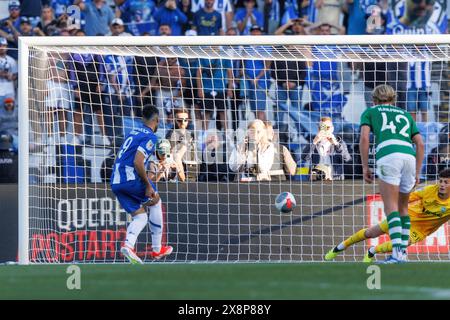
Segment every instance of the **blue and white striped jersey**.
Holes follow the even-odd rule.
[[[150,160],[150,156],[154,154],[156,144],[158,139],[154,132],[148,127],[142,124],[141,127],[135,128],[129,133],[121,147],[119,152],[117,155],[113,168],[113,172],[111,178],[111,184],[121,184],[140,179],[134,167],[134,160],[137,152],[141,152],[145,157],[145,167],[147,167]]]
[[[442,4],[436,1],[434,5],[433,12],[426,23],[422,25],[414,24],[406,25],[401,22],[401,18],[405,12],[405,4],[400,1],[398,1],[393,10],[389,10],[387,14],[387,22],[386,33],[389,34],[399,35],[418,34],[440,34],[445,33],[448,25],[447,14],[445,10],[443,10]],[[431,87],[431,63],[426,61],[419,61],[417,62],[410,62],[408,72],[408,89],[423,89]]]
[[[425,89],[431,87],[431,64],[428,60],[423,62],[409,62],[408,78],[408,82],[407,87],[409,89]]]
[[[132,78],[133,70],[133,57],[127,56],[109,55],[105,57],[105,66],[108,76],[114,76],[115,80],[119,87],[120,93],[129,95],[131,92],[131,87],[133,84],[133,76]],[[117,93],[114,88],[111,84],[111,81],[108,81],[108,89],[109,93]]]
[[[309,4],[307,12],[308,20],[309,22],[314,23],[316,22],[318,13],[314,3],[314,1],[309,1]]]

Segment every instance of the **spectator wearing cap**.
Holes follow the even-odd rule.
[[[215,0],[205,0],[205,6],[197,11],[194,18],[194,24],[197,31],[198,35],[222,35],[224,34],[222,26],[222,19],[221,15],[218,11],[214,10],[214,6]]]
[[[0,101],[2,101],[7,97],[15,97],[15,81],[17,78],[17,72],[18,72],[16,60],[14,60],[11,56],[7,55],[7,42],[5,38],[0,38]]]
[[[162,180],[165,181],[176,181],[178,176],[181,181],[185,181],[183,168],[178,165],[174,160],[171,153],[171,147],[170,142],[166,139],[162,139],[157,142],[156,146],[155,155],[151,156],[149,165],[148,178],[152,181],[157,182]]]
[[[111,32],[106,35],[111,36],[131,36],[133,35],[125,31],[125,26],[123,20],[120,18],[114,18],[111,23],[110,28]]]
[[[18,44],[14,35],[14,30],[19,30],[20,26],[20,1],[14,0],[9,2],[8,8],[9,12],[9,17],[4,19],[0,21],[0,37],[5,38],[8,42],[8,48],[10,49],[8,53],[10,56],[17,60],[18,58]]]
[[[256,4],[255,0],[244,0],[245,8],[241,8],[237,10],[235,17],[235,21],[237,22],[238,28],[242,35],[249,35],[251,26],[257,25],[262,28],[264,24],[264,16],[255,8],[255,4]]]
[[[39,22],[34,29],[35,34],[42,36],[47,36],[52,34],[56,29],[58,24],[58,20],[55,19],[54,9],[50,6],[47,5],[42,8],[41,17]]]
[[[21,19],[19,33],[20,34],[16,34],[15,32],[15,36],[17,36],[17,42],[19,36],[32,36],[36,35],[33,29],[32,24],[29,17],[22,17]]]
[[[178,8],[175,0],[166,0],[162,6],[156,11],[154,17],[159,26],[163,24],[167,24],[171,27],[172,35],[177,36],[183,35],[182,33],[183,25],[187,22],[187,18],[185,14]]]
[[[232,2],[232,0],[215,0],[213,7],[213,9],[220,13],[221,17],[222,27],[224,30],[228,30],[232,25],[234,17],[234,12]],[[206,0],[193,0],[191,7],[192,12],[196,12],[200,9],[205,7]],[[192,2],[189,0],[181,0],[184,2]]]
[[[87,36],[94,36],[100,33],[103,34],[107,34],[109,31],[109,27],[112,21],[116,17],[113,11],[105,2],[105,0],[92,0],[92,2],[85,2],[82,0],[75,0],[74,5],[78,5],[83,13],[85,14],[85,25],[84,30]]]
[[[18,31],[15,27],[10,28],[12,29],[16,45],[20,36],[34,36],[35,34],[34,29],[33,31],[32,25],[29,18],[27,17],[21,17],[20,19],[20,23]]]
[[[5,133],[11,135],[13,139],[12,144],[13,142],[13,149],[17,152],[18,140],[18,113],[15,107],[15,101],[13,97],[7,97],[2,100],[4,106],[0,110],[0,132]]]

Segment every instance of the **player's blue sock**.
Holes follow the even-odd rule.
[[[137,239],[140,233],[144,228],[148,222],[148,218],[147,214],[143,213],[142,214],[138,214],[134,216],[132,221],[127,228],[127,234],[125,244],[126,245],[131,248],[134,248]]]
[[[158,203],[153,206],[148,207],[149,216],[149,222],[150,228],[152,235],[152,247],[153,251],[158,252],[161,250],[162,230],[163,225],[162,212],[162,204],[161,199]]]

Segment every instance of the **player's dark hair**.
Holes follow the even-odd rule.
[[[450,178],[450,168],[447,168],[442,170],[439,172],[439,178]]]
[[[144,120],[151,120],[157,115],[159,115],[159,110],[153,105],[152,105],[149,104],[144,106],[142,112],[142,116]]]

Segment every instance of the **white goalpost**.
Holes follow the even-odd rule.
[[[387,83],[397,89],[399,107],[407,108],[421,99],[411,94],[411,83],[423,76],[426,110],[417,111],[419,127],[427,144],[421,179],[424,185],[435,183],[440,165],[433,160],[447,157],[449,141],[450,35],[380,35],[376,36],[273,36],[131,37],[20,37],[19,45],[19,264],[42,263],[122,263],[126,261],[119,251],[129,218],[111,191],[109,178],[113,161],[128,133],[140,123],[140,112],[144,104],[152,103],[159,108],[161,121],[157,135],[171,142],[173,159],[182,163],[183,174],[173,172],[157,184],[163,203],[164,221],[163,242],[174,246],[174,252],[165,262],[288,262],[321,261],[328,250],[358,230],[380,222],[384,218],[383,207],[376,186],[363,183],[358,148],[359,116],[370,104],[370,92],[376,84]],[[411,260],[449,260],[450,230],[446,224],[426,240],[409,248]],[[326,154],[314,153],[313,140],[324,116],[332,122],[339,148]],[[340,256],[337,261],[361,261],[365,248],[390,239],[384,237],[356,244]],[[275,198],[282,192],[292,192],[298,205],[291,213],[280,213],[274,206]],[[151,231],[147,226],[137,241],[137,253],[146,263],[151,261]],[[273,138],[266,129],[258,133],[254,119],[261,119],[275,127]],[[180,127],[186,112],[189,124],[188,129]],[[239,162],[239,152],[245,153],[245,159]],[[420,64],[420,69],[411,69],[414,64]]]

